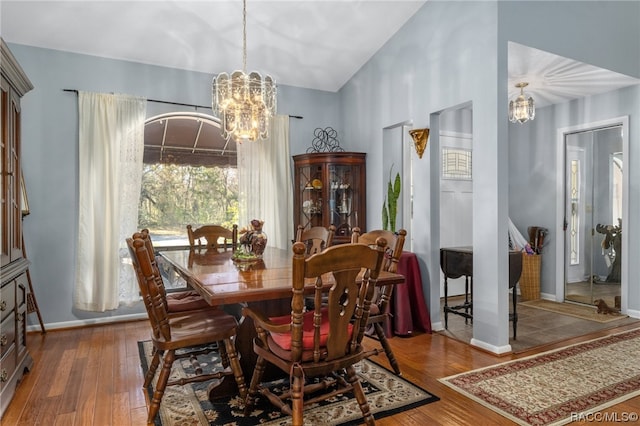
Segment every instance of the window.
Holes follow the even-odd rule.
[[[442,178],[445,179],[472,180],[472,155],[471,150],[467,149],[453,148],[444,147],[442,150]]]
[[[188,245],[185,225],[219,224],[230,227],[238,222],[238,189],[236,144],[232,141],[226,141],[221,137],[219,120],[213,116],[190,112],[164,114],[148,119],[145,126],[145,142],[144,161],[138,223],[140,229],[148,228],[156,247]]]

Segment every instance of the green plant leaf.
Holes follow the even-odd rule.
[[[401,179],[399,173],[397,173],[395,178],[394,187],[394,191],[393,189],[394,194],[394,198],[396,201],[399,197],[401,190]]]
[[[383,230],[388,230],[389,223],[389,219],[388,212],[386,204],[386,200],[385,200],[382,207],[382,222]]]

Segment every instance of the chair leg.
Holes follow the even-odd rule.
[[[517,336],[517,324],[518,320],[517,309],[517,296],[516,287],[514,286],[512,291],[513,291],[512,295],[513,315],[513,340],[516,340]]]
[[[396,360],[390,345],[387,339],[383,328],[381,323],[375,323],[374,326],[375,331],[383,348],[392,368],[397,376],[401,376],[401,371],[398,364],[397,360]]]
[[[302,371],[298,369],[299,372],[293,371],[293,379],[290,390],[291,394],[292,422],[292,426],[303,426],[304,422],[303,418],[304,408],[304,378],[303,380],[304,375]]]
[[[363,420],[366,425],[375,425],[375,420],[370,410],[370,407],[367,400],[363,389],[355,370],[354,366],[350,366],[346,368],[347,376],[347,381],[352,385],[354,394],[361,410],[363,415]]]
[[[229,367],[230,363],[229,364],[229,359],[226,348],[226,343],[222,341],[218,341],[217,343],[219,355],[220,355],[222,366],[225,368]]]
[[[175,350],[168,350],[164,356],[162,369],[161,369],[153,396],[150,402],[147,423],[152,424],[159,410],[160,404],[169,379],[173,363],[175,360]]]
[[[158,350],[154,346],[153,351],[153,357],[148,369],[147,373],[145,375],[143,386],[145,389],[150,385],[159,364],[160,358],[163,352]]]
[[[266,362],[263,357],[258,357],[254,371],[252,377],[251,383],[245,399],[245,404],[244,415],[246,416],[250,415],[251,411],[255,405],[256,397],[258,393],[258,388],[262,380],[263,375],[265,370]]]
[[[226,351],[226,355],[228,359],[228,364],[229,364],[234,375],[235,380],[238,388],[238,391],[242,399],[246,399],[247,395],[247,390],[246,386],[243,372],[237,354],[235,346],[235,342],[230,338],[224,340]]]

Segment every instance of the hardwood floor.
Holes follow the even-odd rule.
[[[143,381],[136,342],[148,339],[149,327],[147,320],[73,329],[47,332],[44,336],[37,332],[28,334],[28,348],[35,362],[33,370],[26,374],[6,412],[0,422],[3,426],[16,425],[115,425],[119,426],[144,425],[146,421],[146,399],[141,386]],[[409,338],[395,337],[389,340],[405,378],[441,397],[440,401],[403,412],[394,416],[377,420],[378,425],[489,425],[512,425],[511,421],[459,394],[438,382],[438,378],[522,357],[585,340],[637,327],[631,324],[613,329],[605,330],[526,352],[498,357],[440,334],[419,334]],[[607,412],[640,412],[640,396],[609,408]],[[384,355],[375,360],[388,367]],[[378,344],[372,340],[366,344]]]

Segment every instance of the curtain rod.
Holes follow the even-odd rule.
[[[211,109],[211,106],[204,106],[200,105],[183,103],[168,101],[149,99],[145,99],[149,102],[159,103],[166,104],[189,107],[200,108]],[[78,94],[78,90],[76,89],[62,89],[63,91],[68,92],[72,92]],[[303,116],[289,115],[290,118],[303,119]]]

